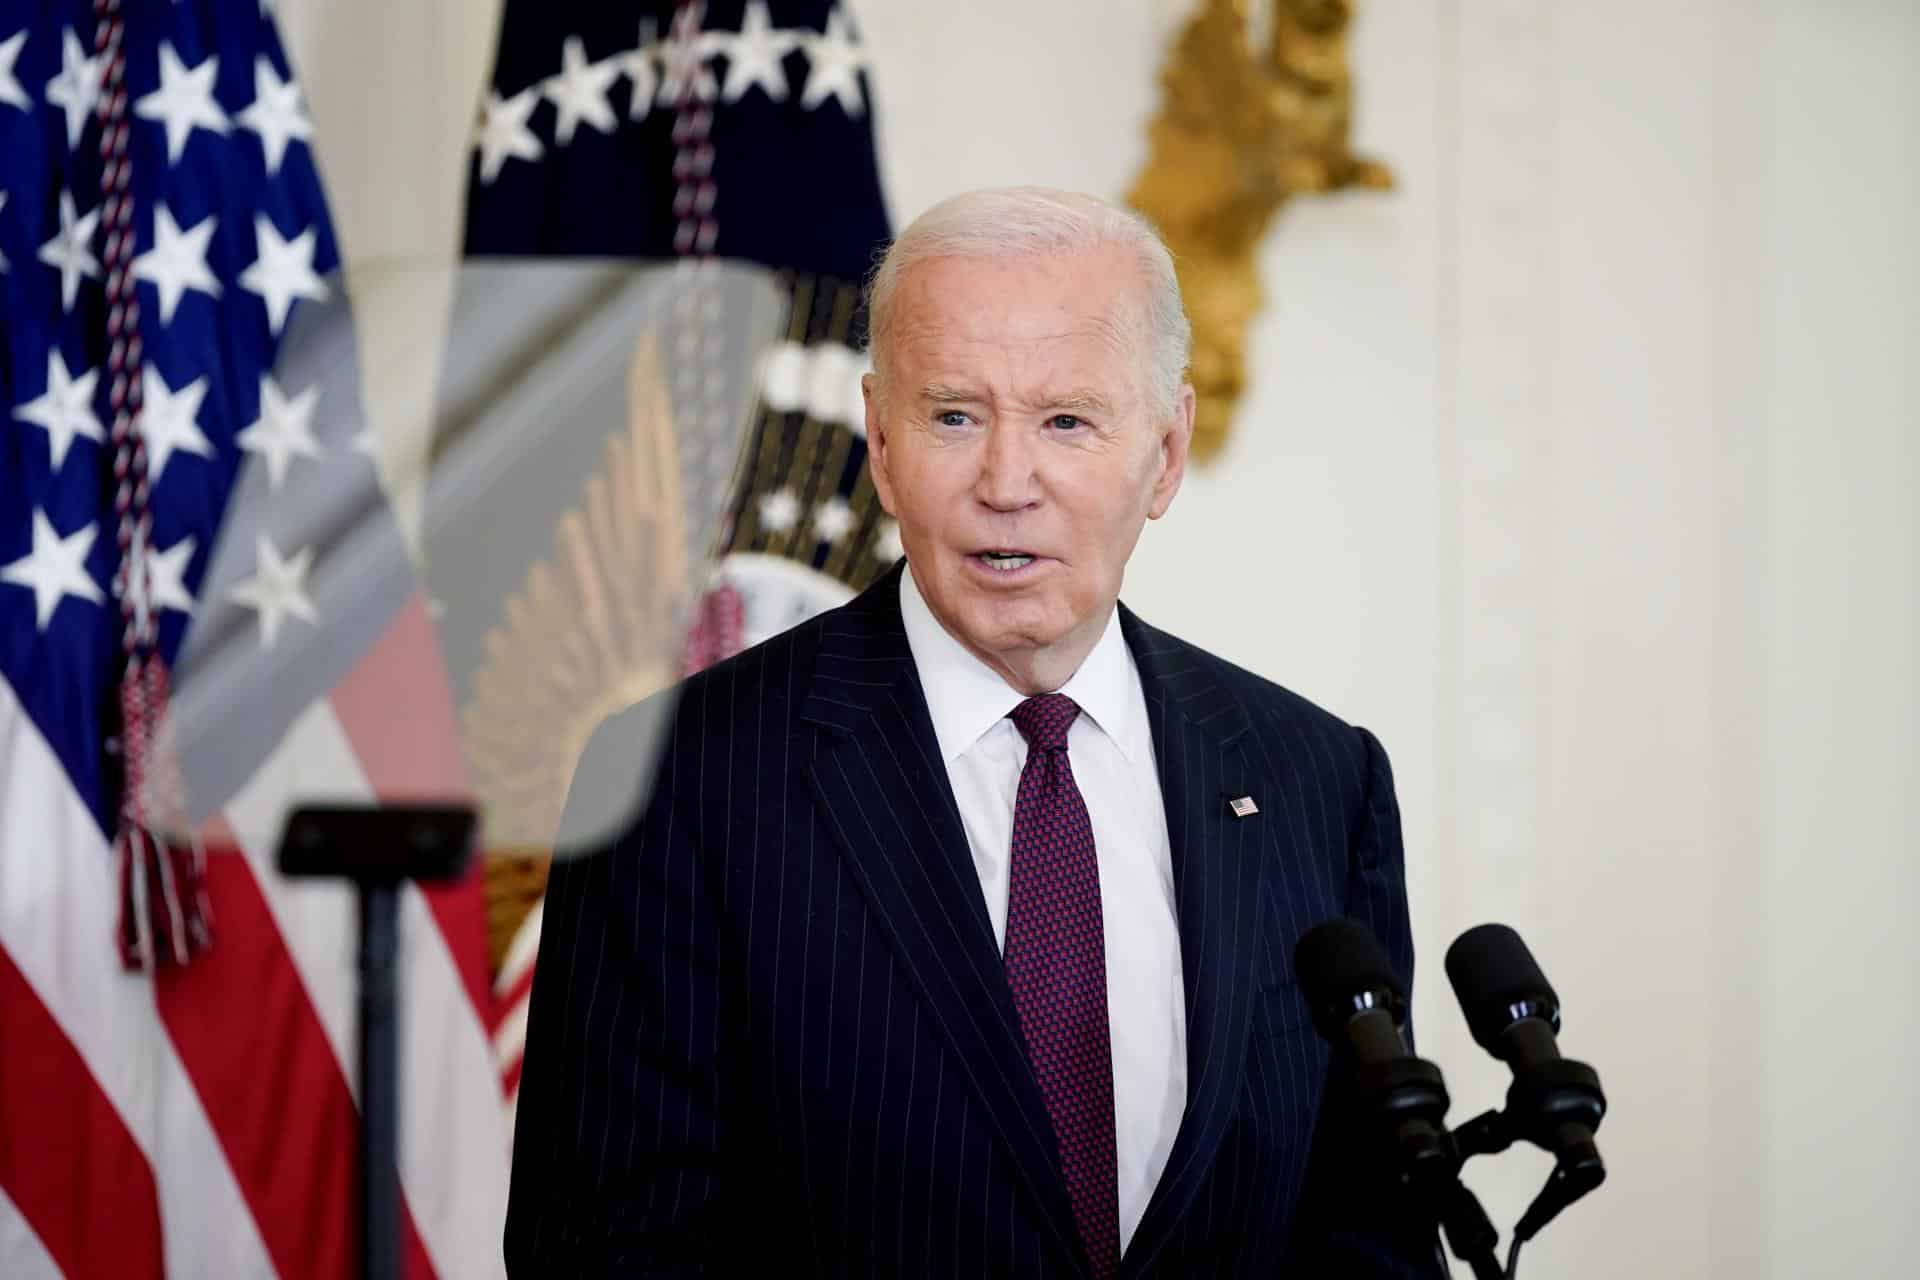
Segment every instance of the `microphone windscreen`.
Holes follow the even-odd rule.
[[[1382,988],[1404,999],[1404,995],[1381,946],[1366,927],[1351,919],[1335,918],[1315,926],[1299,938],[1294,953],[1294,973],[1311,1008],[1318,1011],[1329,1003],[1347,1000],[1357,992]]]
[[[1476,1041],[1492,1053],[1496,1039],[1514,1020],[1513,1007],[1528,1002],[1550,1004],[1557,1012],[1559,1000],[1526,945],[1512,928],[1502,924],[1485,924],[1464,932],[1450,947],[1445,958],[1445,969]]]

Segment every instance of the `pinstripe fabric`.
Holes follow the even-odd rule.
[[[505,1248],[514,1274],[991,1276],[1088,1275],[981,892],[900,621],[896,570],[853,602],[687,681],[673,706],[660,699],[608,722],[587,755],[626,751],[634,773],[649,773],[632,741],[664,742],[645,816],[610,852],[555,866],[532,1002]],[[1123,630],[1141,672],[1169,819],[1188,1017],[1189,1104],[1165,1172],[1121,1266],[1126,1276],[1439,1275],[1430,1233],[1369,1230],[1359,1148],[1323,1104],[1326,1057],[1291,978],[1292,941],[1318,920],[1347,913],[1371,925],[1404,975],[1412,968],[1398,815],[1385,756],[1374,740],[1294,696],[1123,614]],[[1261,812],[1236,819],[1226,801],[1251,794]]]

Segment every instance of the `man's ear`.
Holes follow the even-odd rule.
[[[1188,458],[1195,421],[1197,399],[1194,387],[1189,383],[1184,383],[1176,398],[1173,421],[1163,432],[1159,443],[1158,474],[1155,480],[1148,515],[1150,519],[1158,519],[1168,510],[1181,485]]]
[[[893,504],[891,478],[889,473],[890,455],[885,419],[881,406],[881,396],[876,373],[863,374],[861,381],[868,448],[868,464],[878,497],[884,510],[890,515],[897,515]]]

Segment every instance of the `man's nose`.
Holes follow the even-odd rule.
[[[975,488],[978,500],[995,510],[1012,511],[1024,508],[1035,500],[1037,492],[1031,432],[1005,418],[996,418],[987,429],[984,445],[984,455]]]

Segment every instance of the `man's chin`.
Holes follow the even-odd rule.
[[[961,638],[970,648],[1006,659],[1014,659],[1048,649],[1062,641],[1070,629],[1041,617],[1019,615],[1026,612],[1002,608],[978,610],[963,620],[965,632]]]

